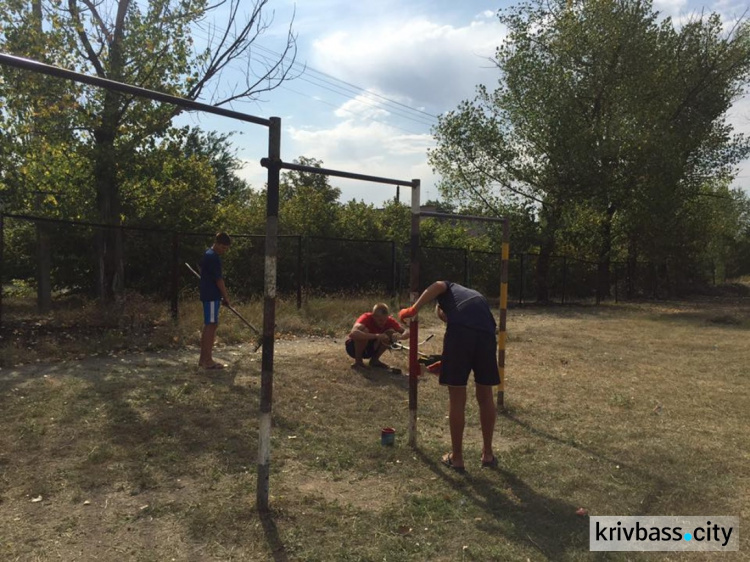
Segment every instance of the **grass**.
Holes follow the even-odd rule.
[[[750,392],[748,388],[750,301],[712,298],[686,302],[511,309],[508,320],[506,412],[499,417],[495,441],[501,464],[496,471],[479,468],[480,443],[476,405],[469,400],[465,445],[468,475],[447,472],[438,459],[449,447],[446,392],[431,378],[419,384],[419,438],[416,450],[406,445],[408,379],[374,372],[353,373],[343,352],[343,337],[358,313],[373,305],[366,299],[313,300],[299,313],[292,302],[279,302],[275,351],[270,515],[262,518],[255,510],[257,426],[261,353],[253,354],[247,328],[224,313],[216,355],[231,362],[230,369],[210,375],[195,368],[199,307],[183,306],[179,324],[139,310],[157,322],[136,319],[131,327],[111,329],[150,335],[126,348],[75,347],[58,338],[48,342],[56,361],[45,360],[41,352],[22,366],[6,363],[0,373],[0,560],[178,560],[433,561],[708,560],[708,554],[588,553],[588,521],[574,513],[583,506],[593,515],[748,515]],[[242,314],[260,328],[262,302],[239,305]],[[380,446],[380,427],[396,427],[395,447]],[[748,560],[748,540],[742,537],[740,551],[721,555],[723,560]],[[422,332],[442,334],[442,328],[428,315],[423,318]],[[56,311],[45,323],[76,324],[73,311],[66,321]],[[405,368],[406,357],[393,352],[387,360]],[[430,353],[439,350],[438,336],[425,346]]]

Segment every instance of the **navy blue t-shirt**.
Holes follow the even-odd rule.
[[[222,266],[220,256],[210,247],[202,257],[200,264],[200,301],[216,301],[222,299],[222,295],[216,283],[222,276]]]
[[[486,299],[481,293],[452,282],[444,281],[448,287],[447,291],[437,297],[438,303],[446,315],[448,324],[455,324],[490,333],[495,334],[496,330],[496,324],[494,316]]]

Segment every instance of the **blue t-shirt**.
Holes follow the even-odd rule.
[[[210,247],[202,257],[200,264],[200,301],[216,301],[222,299],[222,295],[216,283],[222,276],[222,266],[220,256]]]
[[[494,316],[486,299],[481,293],[452,282],[444,281],[447,286],[447,291],[437,297],[438,303],[446,315],[448,324],[462,325],[477,330],[495,334],[496,330],[496,324]]]

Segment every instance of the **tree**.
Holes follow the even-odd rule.
[[[280,183],[280,206],[281,228],[285,234],[296,234],[314,236],[332,236],[337,221],[338,201],[341,190],[330,185],[328,176],[320,174],[290,170],[283,173]],[[299,165],[321,168],[322,162],[313,158],[307,158],[303,156],[293,161]]]
[[[509,29],[508,40],[498,48],[495,61],[502,76],[494,93],[480,87],[476,99],[441,117],[435,133],[439,145],[430,155],[431,164],[446,178],[446,195],[460,194],[480,204],[499,198],[535,205],[541,231],[537,279],[538,300],[547,300],[549,259],[561,238],[582,212],[594,229],[585,253],[592,253],[600,263],[600,296],[609,291],[609,265],[619,226],[631,242],[668,241],[666,226],[684,201],[698,195],[706,179],[724,176],[748,151],[742,137],[732,135],[722,118],[748,76],[749,28],[742,21],[726,36],[722,36],[718,15],[691,22],[678,32],[668,18],[660,23],[648,0],[591,0],[568,7],[567,2],[534,1],[500,12],[500,19]]]
[[[255,40],[269,29],[271,22],[266,16],[267,0],[255,0],[246,19],[240,14],[241,1],[209,3],[204,0],[151,0],[146,4],[128,0],[104,0],[96,3],[85,0],[68,0],[64,3],[46,0],[40,5],[47,20],[42,27],[49,27],[61,40],[47,46],[49,63],[69,62],[64,66],[102,77],[195,100],[211,89],[211,103],[222,106],[235,100],[252,99],[282,83],[289,75],[296,51],[296,38],[288,28],[286,42],[278,59],[269,63],[250,58],[250,50]],[[98,220],[111,225],[120,225],[123,208],[121,190],[132,156],[150,137],[164,132],[181,109],[106,90],[86,88],[78,97],[75,118],[81,122],[77,139],[85,148],[91,164]],[[123,286],[123,249],[119,228],[103,230],[98,238],[99,272],[98,288],[102,298],[111,299]],[[4,11],[9,14],[5,40],[19,35],[35,12],[21,3],[4,2]],[[206,45],[196,46],[191,35],[219,8],[225,9],[226,21],[221,27],[209,26]],[[242,64],[246,82],[241,85],[233,81],[218,81]],[[34,54],[21,47],[8,50],[21,55]],[[226,90],[221,84],[230,84]]]

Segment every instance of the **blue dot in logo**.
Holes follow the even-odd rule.
[[[686,533],[684,536],[684,540],[689,541],[693,538],[691,533]]]

